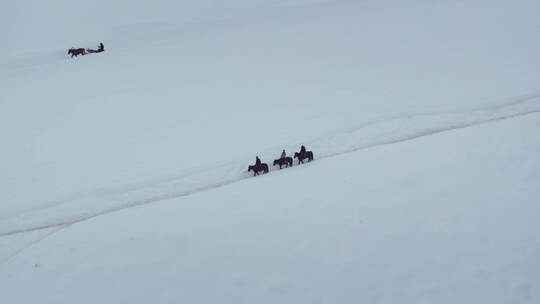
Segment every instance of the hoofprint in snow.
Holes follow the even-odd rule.
[[[155,178],[142,183],[116,188],[101,189],[89,195],[68,200],[48,203],[45,207],[28,211],[13,217],[0,220],[0,237],[20,233],[68,225],[101,215],[135,206],[152,203],[187,195],[236,182],[251,176],[247,171],[248,162],[240,159],[211,164],[172,176]],[[374,122],[370,124],[347,129],[331,135],[312,139],[305,144],[315,151],[317,160],[371,147],[404,141],[441,132],[534,113],[540,112],[540,96],[534,95],[514,99],[501,105],[467,112],[462,112],[415,115]],[[261,155],[269,161],[277,151],[266,151]],[[300,145],[288,143],[287,150],[292,151]]]

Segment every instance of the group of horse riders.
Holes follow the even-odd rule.
[[[267,173],[269,170],[267,164],[261,162],[260,158],[256,155],[255,165],[248,167],[248,172],[253,170],[255,176],[259,174],[259,172]],[[306,151],[305,145],[301,145],[300,152],[294,154],[294,158],[298,158],[298,164],[303,163],[306,158],[309,162],[313,160],[313,155],[312,151]],[[273,166],[279,165],[280,169],[284,166],[288,167],[292,166],[293,162],[293,157],[288,157],[284,149],[283,149],[280,158],[275,160],[274,161]]]

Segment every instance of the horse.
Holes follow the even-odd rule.
[[[79,55],[83,55],[83,56],[87,54],[87,51],[83,48],[70,48],[67,53],[69,54],[67,55],[71,55],[71,58],[76,57]]]
[[[250,165],[248,168],[248,172],[253,171],[255,176],[259,175],[259,172],[267,173],[269,172],[268,165],[265,163],[260,163],[262,164],[258,167],[255,165]]]
[[[287,167],[289,167],[293,165],[293,159],[290,157],[284,157],[286,158],[282,158],[274,160],[273,165],[274,166],[279,165],[280,169],[285,165]]]
[[[303,163],[304,163],[304,159],[308,158],[308,162],[312,161],[314,159],[312,151],[306,151],[303,155],[295,151],[294,158],[298,158],[298,164]]]

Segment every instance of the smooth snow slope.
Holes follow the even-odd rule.
[[[233,183],[252,177],[253,173],[246,173],[246,167],[241,165],[243,161],[238,159],[220,163],[215,163],[187,170],[183,174],[154,179],[121,187],[113,187],[62,201],[57,201],[7,219],[0,221],[0,236],[5,236],[45,229],[62,227],[105,214],[140,205],[155,203],[167,199],[184,196]],[[371,122],[354,128],[348,128],[304,142],[316,152],[316,160],[381,145],[391,144],[454,129],[483,124],[493,121],[513,118],[530,114],[540,112],[540,96],[533,95],[508,101],[504,104],[471,111],[436,114],[415,115]],[[262,155],[272,156],[271,150]],[[284,146],[288,150],[293,150],[293,146]]]
[[[0,266],[0,283],[6,303],[123,303],[467,303],[538,303],[540,299],[540,227],[538,198],[540,194],[540,136],[538,132],[522,132],[540,128],[540,113],[447,132],[333,157],[185,197],[98,217],[61,230],[30,246]]]
[[[538,277],[524,269],[525,262],[511,250],[518,247],[526,253],[538,252],[534,226],[520,216],[538,214],[530,202],[537,201],[536,112],[540,111],[540,40],[539,2],[535,0],[496,1],[282,0],[88,1],[79,3],[63,0],[4,1],[0,10],[0,33],[4,51],[0,61],[0,243],[0,281],[11,281],[9,298],[15,301],[29,276],[25,257],[43,256],[36,264],[49,263],[57,265],[49,278],[59,286],[67,285],[63,276],[82,275],[81,283],[93,285],[113,298],[133,297],[120,287],[115,294],[96,280],[96,260],[109,254],[102,244],[91,243],[78,258],[88,261],[85,272],[68,274],[77,264],[49,242],[54,241],[75,249],[79,241],[90,239],[97,242],[110,234],[109,225],[134,224],[147,239],[163,222],[137,210],[166,214],[166,208],[190,208],[196,212],[212,212],[217,199],[230,214],[224,221],[235,222],[234,211],[276,218],[290,205],[309,212],[305,197],[338,197],[352,208],[359,197],[380,208],[369,219],[389,226],[394,203],[414,204],[420,218],[452,212],[448,209],[432,210],[430,204],[459,204],[464,208],[473,208],[477,202],[484,214],[493,203],[502,208],[493,215],[498,220],[506,203],[521,202],[504,233],[528,236],[528,244],[520,238],[482,253],[490,269],[500,269],[497,259],[509,262],[504,271],[494,271],[474,296],[486,296],[487,289],[497,290],[492,298],[528,301],[538,300]],[[270,164],[284,147],[290,154],[303,143],[316,152],[317,164],[272,173],[254,181],[245,170],[257,154]],[[441,195],[414,186],[425,179],[424,171],[397,173],[396,165],[438,170],[437,163],[447,163],[448,178],[457,179],[457,191]],[[424,136],[432,137],[411,142],[416,156],[405,160],[400,151],[384,152],[380,159],[364,159],[372,151],[387,151],[383,146]],[[451,290],[461,303],[471,292],[475,277],[463,270],[451,289],[447,284],[437,290]],[[112,280],[141,282],[143,272],[160,273],[164,256],[145,263],[140,276],[114,270]],[[409,269],[416,281],[409,302],[423,301],[421,289],[435,277],[435,267],[422,276],[421,266]],[[415,222],[398,222],[404,243],[413,243],[419,260],[431,257],[414,236]],[[462,219],[465,227],[477,225],[483,229],[478,235],[497,242],[498,227],[480,216]],[[125,236],[111,236],[109,267],[118,270],[121,258],[131,255],[118,245],[126,242]],[[215,275],[217,287],[207,296],[220,298],[223,292],[235,292],[225,287],[216,272],[192,268],[181,275],[202,278]],[[96,47],[99,41],[105,42],[106,53],[70,59],[65,52],[70,46]],[[401,285],[389,283],[373,291],[371,302],[396,302],[391,291]],[[446,227],[460,235],[454,239],[437,240],[466,251],[469,244],[459,222]],[[168,280],[156,280],[154,288],[168,290],[171,299],[197,299],[195,286],[180,294],[167,289]],[[374,259],[361,262],[354,257],[323,250],[321,256],[359,265],[378,265]],[[337,294],[343,280],[330,281],[335,284],[311,284],[308,289]],[[447,145],[441,132],[451,131],[462,136],[466,147]],[[212,224],[216,219],[197,216],[197,225],[210,228],[207,235],[191,234],[211,243]],[[292,270],[278,280],[294,280],[309,268],[283,263]],[[449,266],[472,267],[481,260],[447,257]],[[257,234],[257,222],[264,222],[263,216],[246,219],[240,230]],[[58,293],[42,283],[40,294],[65,300],[73,294]],[[241,241],[251,236],[231,229],[231,241],[246,247],[255,243]],[[399,273],[407,260],[382,265],[389,275]],[[327,217],[328,225],[340,225],[340,215],[335,216],[326,209],[313,211]],[[165,217],[169,231],[187,234],[186,227]],[[332,189],[323,186],[345,173],[350,181]],[[331,245],[314,230],[305,230],[305,238]],[[293,289],[296,296],[305,295],[300,302],[312,303],[317,295]],[[164,253],[181,249],[171,239],[164,237]],[[291,244],[276,222],[276,242]],[[444,188],[451,181],[432,177],[431,186]],[[204,247],[187,246],[193,256],[205,256]],[[289,253],[265,251],[262,262]],[[502,286],[508,274],[524,282]],[[154,252],[143,251],[132,259],[151,259]],[[257,269],[254,263],[246,263],[240,271],[251,273]],[[458,148],[464,159],[451,157],[445,151]],[[452,297],[442,292],[431,296],[451,303]],[[345,237],[342,248],[354,249],[354,240]],[[274,189],[278,205],[264,198]],[[424,225],[425,234],[436,234],[436,226]],[[29,284],[33,289],[45,276],[37,276]],[[95,231],[105,218],[115,222]],[[313,270],[325,278],[330,268]],[[359,184],[385,190],[373,193]],[[247,200],[230,191],[252,194]],[[208,257],[217,268],[228,266]],[[260,275],[269,281],[271,276],[264,268]],[[175,276],[178,269],[172,268],[164,276]],[[381,254],[373,244],[372,259]],[[394,193],[404,199],[386,201]],[[481,164],[491,160],[489,171]],[[507,175],[497,180],[498,170]],[[179,216],[188,225],[195,222]],[[429,155],[434,159],[423,166]],[[375,234],[372,241],[383,241]]]
[[[112,18],[81,24],[82,28],[99,28],[109,34],[96,36],[93,43],[81,42],[75,45],[95,47],[100,39],[105,41],[106,53],[72,60],[66,57],[65,50],[71,43],[32,57],[9,57],[2,68],[0,85],[2,114],[0,133],[4,145],[1,182],[2,219],[11,218],[21,213],[90,195],[95,196],[103,191],[182,175],[189,169],[236,160],[243,169],[257,154],[272,151],[266,160],[278,155],[282,147],[296,147],[308,140],[375,121],[426,113],[436,114],[504,104],[507,99],[538,93],[540,43],[530,37],[538,31],[537,1],[474,1],[465,3],[422,1],[397,4],[392,1],[361,1],[303,2],[304,6],[286,9],[271,1],[259,10],[243,1],[227,4],[243,11],[224,20],[220,9],[208,10],[207,21],[188,25],[181,20],[161,30],[141,24],[131,27],[143,13],[141,5],[109,4],[106,10],[94,0],[95,11],[89,8],[85,13],[115,10],[123,16],[133,15],[131,22]],[[170,2],[151,7],[165,12],[190,10],[194,3]],[[114,31],[113,26],[122,21],[136,37]],[[71,14],[73,9],[61,2],[57,7],[62,16]],[[78,38],[78,29],[67,30],[64,36]]]

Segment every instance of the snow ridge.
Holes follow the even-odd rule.
[[[248,163],[245,158],[210,164],[171,176],[151,179],[146,182],[120,187],[106,189],[61,201],[52,202],[42,207],[30,210],[13,217],[0,219],[0,237],[56,227],[61,228],[75,223],[128,208],[180,197],[241,181],[252,176],[247,170]],[[370,124],[344,130],[306,142],[308,149],[314,151],[316,160],[364,149],[405,141],[442,132],[463,128],[540,112],[540,93],[510,100],[501,105],[463,112],[428,114],[401,117],[375,122]],[[267,151],[261,154],[262,159],[270,165],[279,151]],[[285,146],[288,151],[293,151],[299,144]]]

